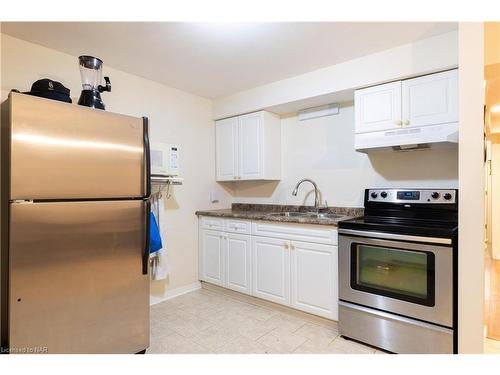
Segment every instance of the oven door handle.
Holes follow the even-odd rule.
[[[356,236],[381,239],[396,240],[412,242],[429,243],[444,244],[451,245],[453,241],[449,238],[429,237],[421,236],[405,235],[401,234],[378,232],[367,231],[363,231],[348,229],[339,229],[338,232],[340,234],[352,235]]]

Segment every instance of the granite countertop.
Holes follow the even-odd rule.
[[[320,212],[323,213],[341,215],[337,217],[293,216],[281,216],[276,214],[282,212],[294,212],[315,213],[314,207],[308,206],[275,205],[265,204],[247,204],[237,203],[232,205],[232,209],[226,209],[202,211],[197,211],[195,215],[202,216],[208,216],[230,218],[235,218],[251,220],[261,220],[279,222],[284,222],[310,224],[331,225],[335,225],[342,220],[363,215],[363,208],[340,207],[332,207],[322,208]]]

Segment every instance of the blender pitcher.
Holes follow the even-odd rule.
[[[82,91],[79,99],[78,104],[81,105],[104,110],[105,106],[101,98],[100,93],[106,91],[111,92],[111,85],[109,77],[104,77],[105,82],[105,86],[100,86],[102,75],[102,68],[103,62],[98,58],[91,56],[81,55],[83,56],[79,56],[79,64],[83,90]]]

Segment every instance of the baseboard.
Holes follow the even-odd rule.
[[[190,284],[177,288],[171,290],[167,290],[162,296],[150,296],[150,305],[154,305],[176,297],[196,290],[201,289],[201,284],[198,280],[194,283]]]

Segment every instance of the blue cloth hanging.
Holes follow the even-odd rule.
[[[150,212],[150,243],[149,250],[150,254],[151,254],[158,251],[163,248],[162,247],[162,242],[158,226],[154,215],[153,212]]]

